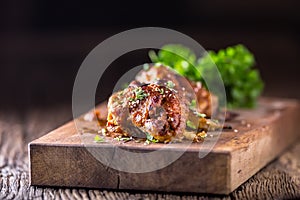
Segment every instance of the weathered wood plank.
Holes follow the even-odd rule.
[[[148,146],[136,142],[118,143],[107,138],[107,143],[95,144],[93,140],[95,134],[78,133],[73,121],[30,143],[31,175],[31,184],[41,186],[62,186],[115,189],[146,190],[168,192],[190,192],[228,194],[234,190],[282,152],[300,136],[297,131],[297,120],[299,116],[299,106],[296,101],[275,99],[262,99],[257,110],[235,110],[240,115],[234,121],[228,122],[239,132],[231,131],[223,133],[212,150],[206,157],[199,159],[199,152],[209,151],[207,144],[192,144],[186,148],[185,144],[152,144]],[[120,160],[124,158],[131,168],[139,168],[142,163],[137,162],[137,157],[128,157],[123,155],[119,148],[142,153],[146,153],[151,150],[157,150],[161,148],[160,158],[150,159],[161,163],[168,158],[176,156],[178,152],[182,152],[182,156],[165,168],[145,173],[129,173],[112,169],[96,159],[95,155],[108,159],[114,158]],[[91,128],[91,123],[79,119],[79,126]],[[140,154],[140,158],[147,162],[144,154]],[[105,111],[105,107],[102,107],[101,113]],[[43,172],[47,168],[47,173]]]
[[[9,196],[12,199],[38,199],[42,197],[45,199],[68,199],[75,198],[78,192],[82,196],[86,196],[90,199],[107,199],[111,196],[117,199],[269,199],[273,198],[282,199],[293,199],[300,198],[300,159],[299,155],[300,149],[300,141],[288,150],[278,158],[247,181],[230,195],[219,196],[200,194],[185,194],[179,193],[175,194],[165,193],[154,193],[130,191],[123,191],[119,192],[113,191],[76,189],[72,189],[70,194],[71,198],[66,194],[66,190],[62,188],[45,188],[29,186],[27,147],[27,142],[38,137],[61,124],[71,117],[69,107],[66,108],[62,107],[59,109],[43,109],[29,110],[25,112],[16,111],[12,110],[8,111],[0,111],[0,156],[1,160],[0,173],[0,199],[8,199]],[[22,147],[21,152],[15,151],[20,155],[25,155],[17,158],[18,160],[11,158],[7,150],[7,146],[13,147],[14,145],[18,146],[17,141]],[[22,135],[21,139],[14,139],[18,132]],[[22,125],[17,128],[10,128],[17,124]]]

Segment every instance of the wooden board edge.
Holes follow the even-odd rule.
[[[232,157],[230,167],[231,165],[231,192],[238,188],[242,184],[259,171],[265,166],[274,160],[295,143],[300,140],[300,133],[297,128],[298,124],[298,119],[300,119],[300,106],[299,102],[290,100],[295,105],[291,107],[284,111],[284,115],[276,121],[272,127],[264,126],[259,128],[259,132],[263,134],[269,134],[269,137],[258,137],[253,145],[258,145],[262,148],[257,147],[252,151],[248,149],[252,147],[238,149],[229,153]],[[242,159],[248,159],[251,161],[259,160],[262,161],[257,163],[256,168],[250,169],[246,172],[251,175],[248,177],[236,176],[244,170],[248,168],[246,164],[244,169],[237,169],[234,161]],[[289,141],[286,142],[281,142],[281,133],[285,133],[285,139]],[[264,149],[263,146],[268,151],[263,151],[263,155],[260,155],[259,149]],[[256,152],[257,157],[251,156],[251,152]],[[277,149],[272,149],[272,145],[278,147]],[[262,139],[267,139],[267,141],[263,141]],[[243,158],[239,155],[244,155]],[[248,152],[247,154],[241,152]],[[248,166],[253,166],[252,164]],[[234,180],[238,179],[239,181]]]
[[[50,146],[46,147],[42,145],[33,143],[28,145],[29,149],[29,156],[31,161],[35,160],[35,170],[30,165],[30,173],[39,173],[32,176],[30,174],[30,184],[34,186],[43,186],[87,188],[130,190],[141,190],[138,185],[141,181],[146,179],[147,177],[160,179],[161,175],[166,176],[169,169],[168,166],[160,171],[147,174],[130,174],[117,171],[113,169],[105,169],[111,174],[103,179],[109,178],[108,184],[104,183],[100,185],[94,182],[85,184],[79,184],[75,182],[59,180],[54,181],[51,176],[49,182],[39,176],[44,176],[43,171],[35,171],[38,170],[47,169],[47,165],[43,162],[40,163],[39,169],[37,169],[37,158],[32,159],[33,156],[39,156],[38,161],[44,157],[52,154],[56,151],[65,151],[69,147],[61,146]],[[230,180],[229,176],[230,171],[229,167],[230,159],[230,154],[226,153],[218,154],[212,153],[207,155],[208,157],[203,160],[197,159],[196,163],[202,163],[202,167],[206,163],[207,159],[218,163],[216,167],[218,168],[218,174],[222,175],[222,181],[226,176],[226,185],[221,185],[220,182],[225,182],[212,179],[209,184],[205,182],[201,183],[203,177],[198,176],[195,180],[198,180],[198,183],[190,188],[182,188],[178,187],[170,188],[158,187],[157,184],[150,183],[141,189],[146,191],[177,192],[205,193],[218,194],[228,194],[230,186],[229,182]],[[187,162],[183,163],[184,161],[188,161],[190,157],[198,156],[198,152],[185,152],[187,156],[173,163],[176,166],[171,166],[172,171],[182,164],[189,165]],[[98,170],[102,175],[104,168],[97,161],[93,159],[90,164],[95,167],[94,170]],[[174,184],[174,180],[184,180],[188,184],[189,179],[185,180],[185,175],[181,175],[174,178],[170,183]],[[79,147],[69,149],[73,152],[78,151],[76,150],[84,151],[83,147]],[[49,152],[43,155],[38,155],[41,150]],[[198,169],[201,165],[195,165],[190,168]],[[213,176],[214,172],[212,172],[204,178],[206,179],[210,176]],[[72,172],[68,172],[65,176],[73,176]],[[46,162],[54,162],[51,158]],[[75,162],[75,168],[80,167]],[[104,178],[102,177],[98,177],[99,180]],[[177,175],[182,172],[177,171]],[[71,156],[70,152],[66,155]],[[43,148],[49,149],[47,151]],[[127,181],[131,179],[134,181]],[[74,158],[70,159],[74,161]]]

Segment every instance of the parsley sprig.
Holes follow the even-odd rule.
[[[255,106],[257,98],[260,96],[264,85],[258,70],[253,68],[255,64],[255,59],[253,55],[245,46],[240,44],[222,49],[217,52],[212,51],[200,58],[197,58],[193,51],[184,46],[176,44],[170,44],[162,47],[162,48],[157,54],[153,51],[149,52],[150,59],[155,63],[161,63],[175,69],[180,74],[194,81],[200,81],[204,84],[214,83],[215,76],[213,68],[216,65],[222,77],[225,87],[227,99],[227,105],[230,107],[243,107],[250,108]],[[222,95],[218,94],[214,94],[221,98],[219,102],[223,102]],[[205,82],[201,75],[201,74],[205,74]]]

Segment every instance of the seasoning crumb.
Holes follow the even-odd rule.
[[[87,121],[93,121],[94,119],[94,113],[90,113],[92,112],[85,114],[84,116],[84,120]]]
[[[107,129],[103,128],[101,130],[102,135],[104,135],[105,136],[107,132]]]
[[[237,133],[239,131],[236,129],[234,129],[234,132]]]
[[[246,121],[245,120],[241,120],[241,124],[244,125],[246,124]]]

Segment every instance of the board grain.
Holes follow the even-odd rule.
[[[116,147],[134,150],[143,151],[155,150],[165,144],[152,144],[148,146],[131,142],[125,143],[105,143],[95,144],[93,140],[94,134],[84,134],[78,133],[73,121],[34,141],[29,144],[30,170],[30,180],[32,185],[45,186],[61,186],[116,189],[126,189],[177,192],[186,192],[228,194],[248,179],[277,156],[299,138],[297,127],[299,119],[299,106],[298,101],[278,99],[261,99],[258,108],[254,110],[236,110],[239,116],[228,123],[239,132],[231,131],[223,132],[213,149],[206,157],[199,159],[199,151],[207,151],[205,145],[193,144],[186,149],[181,149],[180,144],[171,144],[164,153],[169,156],[175,151],[184,151],[182,156],[172,164],[162,169],[146,173],[128,173],[113,169],[101,163],[91,154],[89,150],[102,151],[108,154],[114,154]],[[105,109],[105,105],[102,105],[101,110]],[[88,122],[83,126],[89,126]]]

